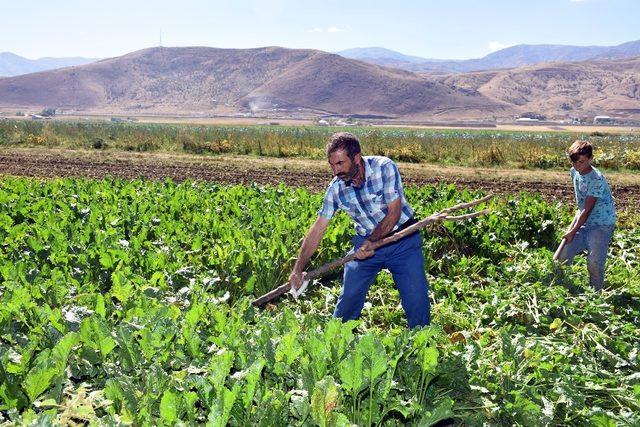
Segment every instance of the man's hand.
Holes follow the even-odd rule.
[[[329,222],[329,219],[319,216],[309,230],[304,240],[297,260],[289,277],[289,283],[293,289],[298,290],[306,279],[304,272],[303,271],[308,261],[316,250],[323,236]]]
[[[372,249],[373,243],[369,240],[365,240],[365,241],[361,247],[355,252],[355,258],[359,260],[363,260],[368,258],[374,255],[375,252],[373,248]]]
[[[294,270],[295,271],[292,271],[289,277],[289,283],[292,288],[296,290],[300,288],[305,280],[306,273]]]

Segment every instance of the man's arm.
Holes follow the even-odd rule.
[[[297,259],[292,272],[289,277],[289,282],[292,287],[296,289],[300,288],[304,280],[303,273],[304,268],[309,260],[317,249],[323,237],[330,219],[320,216],[316,220],[309,230],[303,242]]]
[[[583,211],[581,211],[575,223],[571,229],[567,231],[567,233],[563,236],[569,244],[572,241],[575,235],[582,225],[586,222],[594,207],[597,200],[597,198],[593,196],[587,196],[585,200],[585,206]]]
[[[369,237],[358,250],[355,255],[357,259],[365,259],[370,257],[375,253],[371,247],[372,243],[381,239],[390,233],[398,221],[401,215],[402,206],[400,197],[387,204],[387,214],[383,219],[376,227]]]

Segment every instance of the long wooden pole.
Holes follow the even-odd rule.
[[[459,221],[487,214],[490,211],[487,209],[453,217],[448,213],[478,205],[492,198],[494,194],[490,194],[482,198],[469,202],[459,204],[435,213],[421,220],[401,231],[397,233],[373,243],[373,250],[397,241],[426,227],[431,224],[441,222],[448,220],[455,221]],[[312,280],[322,276],[331,270],[355,259],[355,252],[342,258],[327,263],[316,269],[309,272],[305,275],[305,280]],[[288,282],[259,297],[251,303],[256,306],[262,306],[271,301],[288,292],[292,288]]]
[[[567,243],[566,238],[562,238],[560,243],[558,247],[553,256],[553,260],[555,261],[559,261],[560,256],[563,250]],[[570,226],[569,227],[569,231],[574,226],[578,219],[580,213],[576,213],[572,222]]]

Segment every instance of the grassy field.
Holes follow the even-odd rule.
[[[458,124],[454,122],[442,123],[416,122],[408,124],[396,124],[392,121],[384,123],[375,121],[368,121],[361,126],[369,126],[395,128],[426,129],[474,129],[479,130],[491,127],[499,131],[548,132],[566,132],[588,134],[595,132],[617,134],[627,134],[640,132],[640,126],[632,126],[593,124],[537,123],[525,124],[515,122],[509,123],[499,123],[489,126],[476,126],[466,123]],[[133,115],[126,119],[139,123],[160,124],[220,126],[249,126],[271,124],[290,126],[317,126],[317,119],[311,118],[279,118],[231,116],[197,117],[193,116]],[[113,117],[125,118],[121,115],[95,113],[82,115],[68,114],[54,116],[49,120],[67,122],[71,121],[78,122],[107,122]],[[33,120],[27,116],[15,116],[13,112],[0,112],[3,117],[9,117],[13,120]]]
[[[11,146],[81,148],[103,150],[180,152],[206,155],[235,154],[290,158],[297,157],[316,159],[324,158],[324,147],[328,136],[340,128],[304,126],[202,126],[192,125],[89,122],[85,123],[56,121],[52,122],[3,120],[0,124],[0,146]],[[398,161],[472,167],[500,167],[522,169],[555,169],[568,167],[564,150],[577,138],[588,138],[596,148],[596,164],[607,169],[640,170],[640,133],[619,134],[598,132],[585,133],[449,129],[445,130],[365,127],[350,127],[342,129],[357,133],[367,154],[388,156]]]

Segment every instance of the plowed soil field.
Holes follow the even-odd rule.
[[[209,157],[162,153],[141,153],[21,148],[0,150],[0,175],[22,176],[46,178],[61,177],[77,177],[102,178],[110,176],[129,179],[142,178],[156,180],[171,179],[175,181],[200,180],[225,184],[276,184],[283,183],[290,186],[304,187],[312,191],[322,191],[332,177],[325,162],[317,160],[260,158],[236,156],[228,157]],[[515,195],[522,191],[539,194],[549,201],[574,203],[572,188],[567,171],[524,171],[446,167],[429,165],[399,164],[405,185],[421,185],[437,183],[454,183],[458,188],[480,189],[502,195]],[[618,206],[622,208],[635,208],[640,205],[640,175],[613,173],[607,174]]]

